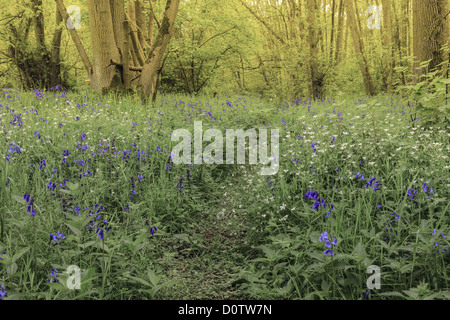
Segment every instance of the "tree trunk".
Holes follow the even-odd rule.
[[[154,20],[155,18],[153,10],[150,10],[149,14],[148,29],[147,43],[149,48],[151,48],[153,42],[153,38]]]
[[[9,45],[3,54],[10,59],[17,68],[19,75],[19,79],[23,88],[30,89],[40,88],[43,89],[50,89],[59,84],[66,86],[61,80],[60,59],[60,53],[61,31],[57,26],[53,33],[53,37],[50,48],[47,48],[45,38],[45,25],[44,16],[42,10],[42,0],[33,0],[27,3],[28,9],[32,13],[23,18],[22,22],[26,27],[16,28],[15,24],[11,23],[8,27],[10,31]],[[29,39],[29,34],[34,31],[34,41]],[[56,25],[61,21],[61,17],[56,15]]]
[[[56,28],[53,37],[52,41],[51,54],[51,70],[50,74],[51,80],[50,82],[53,87],[59,84],[60,85],[62,84],[61,77],[60,49],[61,40],[62,36],[62,30],[59,26],[63,19],[59,11],[56,7]]]
[[[119,67],[111,64],[111,60],[120,61],[121,59],[115,38],[113,25],[116,24],[112,19],[110,0],[87,0],[88,6],[91,38],[92,42],[93,62],[93,71],[91,77],[91,84],[98,93],[105,93],[112,89],[119,89],[123,88]],[[115,19],[122,19],[115,15]]]
[[[336,0],[332,0],[331,17],[331,25],[330,44],[330,48],[329,59],[331,64],[333,65],[334,63],[334,56],[333,52],[334,48],[334,43],[335,25],[335,14]]]
[[[375,89],[373,81],[370,74],[368,64],[366,59],[364,55],[364,48],[362,40],[358,31],[358,28],[355,16],[355,10],[353,6],[352,0],[344,0],[345,3],[349,27],[352,33],[353,42],[356,54],[357,54],[362,75],[367,95],[375,95]]]
[[[385,85],[387,92],[391,91],[392,78],[393,72],[393,56],[392,33],[392,13],[391,0],[382,0],[383,16],[383,31],[384,53],[385,59],[384,59],[387,63],[387,69],[383,77]]]
[[[306,2],[307,20],[309,21],[308,26],[308,38],[309,56],[308,67],[309,83],[308,88],[309,96],[314,99],[321,95],[322,79],[319,71],[318,56],[319,52],[317,32],[316,17],[316,11],[315,0],[307,0]]]
[[[145,24],[145,16],[143,10],[143,5],[141,1],[142,0],[136,0],[135,5],[135,18],[137,29],[137,34],[138,40],[140,44],[143,49],[146,47],[145,34],[145,29],[146,31]]]
[[[141,74],[137,88],[141,93],[144,99],[148,99],[154,91],[156,86],[156,76],[161,65],[162,60],[173,32],[174,25],[179,5],[180,0],[167,0],[164,16],[158,34],[152,47],[148,58]]]
[[[76,29],[69,29],[69,32],[78,52],[85,67],[85,69],[89,77],[91,77],[92,71],[92,65],[85,50],[79,37],[76,31]],[[55,0],[59,11],[62,17],[63,17],[63,21],[67,21],[69,18],[69,16],[62,0]]]
[[[439,64],[448,59],[441,49],[444,44],[448,43],[449,39],[449,27],[448,0],[431,0],[423,1],[413,0],[413,33],[413,50],[415,58],[415,70],[416,81],[420,81],[420,76],[429,71],[437,68]],[[431,60],[428,66],[428,71],[424,68],[419,68],[420,62]]]
[[[337,31],[336,44],[335,58],[336,64],[340,64],[340,53],[342,45],[343,33],[343,19],[344,11],[343,0],[340,0],[339,5],[338,25]]]

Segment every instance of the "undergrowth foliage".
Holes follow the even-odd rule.
[[[99,97],[92,93],[73,93],[54,88],[49,91],[3,91],[0,100],[0,299],[154,299],[205,298],[316,299],[449,298],[449,219],[450,212],[448,171],[449,129],[445,122],[422,125],[421,118],[411,122],[408,102],[399,97],[365,97],[358,99],[297,100],[292,102],[274,103],[248,97],[194,97],[162,95],[154,108],[146,107],[132,97]],[[276,175],[260,176],[258,165],[175,165],[172,160],[171,132],[180,128],[193,129],[194,121],[203,121],[203,128],[225,129],[280,128],[280,169]],[[381,289],[367,289],[367,270],[373,264],[381,269]],[[68,286],[66,269],[74,265],[81,269],[81,289],[73,290]]]

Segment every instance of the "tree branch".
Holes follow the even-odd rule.
[[[91,76],[93,68],[82,43],[75,29],[69,29],[69,32],[76,47],[81,57],[82,61],[89,76]],[[64,21],[66,21],[70,18],[62,0],[55,0],[58,7],[58,9]]]
[[[111,59],[110,63],[111,64],[106,67],[108,67],[112,65],[115,65],[120,67],[123,68],[123,64],[117,61],[115,61]],[[143,67],[129,66],[129,70],[132,71],[136,71],[141,72],[143,69]]]
[[[244,0],[239,0],[244,7],[259,21],[264,25],[267,29],[277,40],[283,44],[285,44],[285,42],[269,25],[250,8]]]

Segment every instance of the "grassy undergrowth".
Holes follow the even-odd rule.
[[[4,92],[0,97],[0,266],[1,295],[3,299],[226,299],[443,299],[449,298],[449,176],[448,172],[449,130],[446,124],[423,127],[419,118],[411,121],[414,111],[399,97],[389,97],[273,103],[244,97],[195,98],[173,95],[161,96],[153,107],[143,105],[133,97],[99,97],[91,93],[35,92]],[[170,154],[177,142],[170,141],[173,130],[184,128],[193,133],[193,121],[202,121],[203,129],[238,129],[263,128],[280,130],[279,170],[274,176],[259,175],[260,165],[240,165],[174,164]],[[81,270],[81,288],[71,291],[66,271],[72,265]],[[369,266],[379,266],[381,288],[368,290]]]

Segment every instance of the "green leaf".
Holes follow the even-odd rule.
[[[67,223],[65,223],[69,228],[75,235],[79,236],[81,235],[81,231],[77,228]]]
[[[278,258],[277,252],[271,249],[266,246],[260,246],[259,248],[264,252],[267,258],[271,260],[274,259]]]
[[[13,263],[15,262],[27,252],[30,250],[30,247],[27,247],[22,249],[18,252],[12,257],[11,262]]]
[[[72,192],[69,190],[63,189],[58,190],[69,195],[72,195]]]
[[[398,292],[387,292],[383,293],[380,293],[380,296],[394,296],[398,297],[405,298],[405,296]]]
[[[367,256],[365,248],[361,243],[358,243],[355,247],[352,254],[356,256],[362,257],[366,257]]]
[[[329,282],[324,279],[322,281],[321,287],[324,292],[328,292],[330,287],[330,286]]]
[[[15,195],[13,195],[13,197],[18,203],[22,204],[26,204],[27,202],[23,199],[22,198],[22,197]]]
[[[6,268],[6,274],[8,274],[10,276],[16,273],[18,269],[18,267],[16,263],[12,263],[11,265]]]
[[[149,279],[151,283],[155,286],[159,283],[160,280],[162,275],[156,275],[156,274],[153,270],[149,269],[147,274]]]
[[[152,284],[151,284],[145,280],[134,276],[128,275],[127,276],[127,277],[136,281],[144,285],[149,287],[153,287]]]
[[[450,106],[448,105],[445,105],[438,107],[438,110],[443,113],[448,114],[450,113]]]
[[[79,183],[76,183],[68,182],[66,183],[68,188],[73,191],[77,190],[79,187]]]

